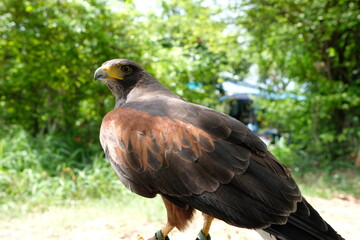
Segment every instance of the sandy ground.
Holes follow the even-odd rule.
[[[19,218],[0,222],[0,240],[76,240],[118,240],[122,239],[131,240],[136,240],[139,233],[146,239],[153,236],[154,232],[162,227],[161,221],[154,221],[150,222],[140,217],[126,213],[120,215],[114,210],[96,212],[95,209],[80,209],[76,212],[74,209],[56,208],[43,213],[35,213]],[[354,198],[350,196],[343,196],[332,200],[328,200],[317,198],[308,198],[308,200],[333,227],[346,239],[360,239],[360,200]],[[220,221],[215,221],[211,228],[212,240],[262,240],[255,231],[236,228],[228,225]],[[192,226],[185,232],[179,232],[175,229],[170,236],[171,240],[194,240],[202,225],[202,218],[199,213],[195,219]]]

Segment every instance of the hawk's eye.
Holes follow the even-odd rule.
[[[130,74],[131,73],[133,69],[129,66],[125,65],[124,65],[122,66],[121,67],[121,71],[125,74]]]

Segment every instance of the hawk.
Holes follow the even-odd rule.
[[[324,221],[316,210],[306,201],[292,177],[290,170],[278,161],[267,149],[266,145],[242,123],[227,115],[205,107],[188,102],[170,91],[158,82],[137,63],[126,59],[114,59],[105,62],[96,70],[94,78],[105,83],[116,98],[115,108],[103,118],[100,131],[100,142],[107,158],[123,184],[133,192],[147,198],[154,198],[157,194],[161,196],[167,211],[167,222],[161,230],[157,231],[152,239],[162,240],[169,239],[169,234],[173,228],[184,230],[192,220],[195,210],[201,211],[204,216],[204,224],[197,237],[198,240],[210,240],[209,228],[214,218],[219,219],[233,226],[261,231],[264,238],[294,240],[335,240],[343,239],[329,224]]]

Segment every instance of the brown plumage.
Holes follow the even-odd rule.
[[[145,197],[153,197],[159,194],[163,197],[168,215],[168,225],[183,230],[192,218],[195,209],[235,226],[248,228],[263,229],[279,239],[342,239],[318,214],[304,199],[289,170],[277,160],[267,149],[265,144],[243,124],[227,115],[220,113],[208,108],[187,102],[165,88],[136,63],[125,59],[116,59],[104,63],[95,73],[95,79],[101,79],[106,83],[116,98],[115,108],[104,117],[100,132],[100,141],[107,157],[124,185],[133,192]]]

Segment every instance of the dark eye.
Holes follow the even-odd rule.
[[[133,69],[129,66],[125,65],[124,65],[122,66],[121,67],[121,71],[125,74],[130,74],[131,73]]]

